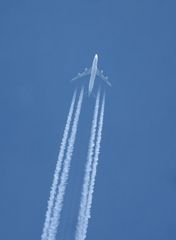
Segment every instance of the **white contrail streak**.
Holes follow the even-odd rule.
[[[103,98],[100,113],[100,117],[99,119],[97,136],[95,148],[95,152],[92,169],[91,180],[90,182],[89,191],[87,203],[85,216],[83,230],[83,234],[81,240],[82,240],[86,239],[88,226],[89,219],[91,216],[91,211],[93,195],[94,191],[96,175],[97,171],[97,167],[99,158],[100,151],[100,147],[102,135],[103,122],[104,118],[105,99],[105,95],[104,93]]]
[[[82,233],[83,229],[82,229],[84,221],[86,207],[89,189],[89,187],[91,172],[93,159],[95,144],[96,131],[97,127],[98,115],[99,107],[100,95],[100,91],[98,91],[98,92],[95,105],[93,118],[92,122],[91,133],[90,137],[88,153],[87,158],[87,163],[86,163],[84,179],[83,187],[81,195],[81,199],[79,212],[75,238],[77,240],[81,240],[82,238]]]
[[[95,182],[97,170],[98,161],[99,157],[101,140],[102,135],[103,123],[104,116],[105,98],[105,94],[103,97],[100,113],[100,116],[98,125],[98,129],[96,141],[95,148],[95,152],[92,169],[91,178],[89,186],[89,190],[88,195],[86,208],[85,213],[85,215],[82,228],[82,234],[80,239],[83,240],[85,240],[87,235],[87,231],[88,227],[89,219],[91,216],[91,211],[93,195],[94,192]]]
[[[73,95],[69,111],[65,127],[61,143],[58,158],[56,165],[56,169],[55,170],[52,184],[50,192],[46,214],[45,219],[43,230],[41,238],[42,240],[46,240],[47,238],[49,227],[51,219],[53,213],[53,209],[56,193],[59,180],[60,174],[62,167],[63,159],[67,142],[68,136],[72,118],[73,113],[74,109],[75,102],[76,96],[76,90]]]
[[[63,205],[63,203],[66,187],[68,179],[71,161],[72,156],[74,148],[74,145],[76,137],[77,130],[82,103],[83,97],[84,89],[82,88],[79,98],[78,103],[76,107],[76,110],[71,131],[70,137],[68,141],[68,146],[66,154],[66,157],[64,161],[64,164],[61,176],[61,180],[59,185],[53,212],[53,216],[51,220],[51,223],[49,229],[49,240],[54,240],[56,239],[57,229],[59,225],[60,221],[60,217]]]

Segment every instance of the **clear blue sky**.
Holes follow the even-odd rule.
[[[1,189],[0,208],[0,239],[5,240],[39,240],[41,234],[49,191],[55,166],[58,149],[74,87],[69,80],[86,67],[90,66],[95,53],[99,54],[99,66],[108,75],[113,87],[107,90],[105,120],[100,160],[97,177],[92,213],[87,240],[142,240],[176,240],[176,234],[176,122],[176,17],[176,2],[172,0],[151,0],[145,1],[117,0],[80,0],[70,1],[66,0],[54,1],[39,0],[25,1],[18,0],[14,1],[2,0],[0,4],[0,138],[0,185]],[[75,161],[81,165],[83,155],[79,154],[78,148],[84,149],[87,145],[86,138],[90,126],[87,122],[86,111],[91,110],[93,99],[87,99],[82,114],[77,149],[75,153]],[[63,230],[63,240],[73,240],[70,235],[74,228],[66,216],[65,227],[69,226],[69,230]],[[67,205],[73,201],[69,199]]]

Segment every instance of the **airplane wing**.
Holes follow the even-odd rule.
[[[103,74],[103,70],[99,71],[101,70],[97,69],[97,76],[98,76],[103,80],[110,86],[111,86],[111,84],[108,80],[108,77]]]
[[[70,81],[73,81],[77,79],[81,78],[90,74],[91,72],[91,68],[87,69],[89,68],[85,68],[84,72],[80,73],[78,73],[76,77],[75,77]]]

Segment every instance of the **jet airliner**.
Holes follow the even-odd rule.
[[[94,85],[96,77],[97,76],[101,78],[103,80],[110,86],[111,86],[111,84],[108,80],[108,77],[103,75],[103,70],[99,70],[97,66],[98,64],[98,56],[99,55],[95,54],[91,68],[85,68],[84,72],[82,73],[78,73],[78,75],[71,80],[73,81],[77,79],[81,78],[85,76],[90,75],[90,77],[88,89],[88,95],[90,96],[93,90]]]

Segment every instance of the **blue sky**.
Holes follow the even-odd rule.
[[[1,238],[5,240],[17,239],[19,240],[40,239],[46,206],[60,142],[74,86],[70,81],[78,72],[90,66],[95,53],[99,54],[99,67],[105,71],[112,84],[112,88],[107,90],[103,136],[92,213],[87,239],[112,240],[116,239],[127,240],[174,240],[176,236],[176,158],[175,150],[176,136],[176,112],[175,107],[176,97],[175,93],[176,87],[176,31],[175,27],[176,17],[175,12],[176,2],[171,0],[125,1],[106,0],[46,1],[38,0],[34,1],[0,1],[0,84],[0,103],[1,107],[0,130],[0,170],[1,197],[0,232]],[[86,99],[80,121],[80,130],[74,157],[77,161],[77,168],[82,165],[84,155],[80,150],[86,148],[89,125],[88,120],[94,99]],[[68,233],[67,235],[64,240],[72,239]],[[68,231],[73,232],[71,224]],[[67,205],[72,206],[69,198]],[[73,167],[71,175],[75,176]],[[69,224],[65,224],[66,232]]]

